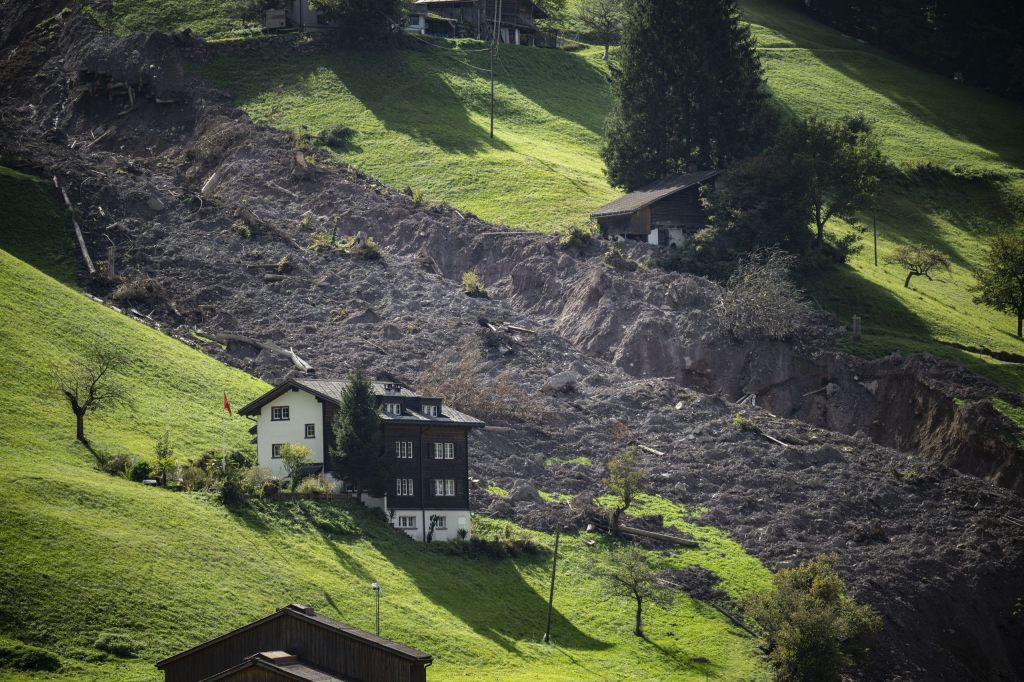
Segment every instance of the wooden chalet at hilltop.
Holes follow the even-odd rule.
[[[701,190],[707,186],[713,188],[720,171],[707,170],[686,173],[662,179],[631,192],[603,206],[590,215],[600,226],[602,236],[613,239],[629,239],[664,246],[681,246],[696,231],[707,225],[707,215],[701,203]]]
[[[433,662],[431,656],[415,649],[371,634],[319,615],[311,608],[297,604],[289,604],[270,615],[156,663],[156,667],[164,672],[165,682],[273,682],[282,681],[317,682],[426,682],[426,668]]]
[[[395,382],[373,382],[373,394],[381,414],[384,453],[394,458],[394,480],[385,498],[363,499],[370,506],[379,506],[391,515],[393,525],[417,540],[424,540],[432,523],[434,540],[456,539],[461,529],[470,534],[468,451],[469,431],[485,426],[483,422],[443,404],[442,398],[422,396]],[[280,447],[289,443],[304,444],[312,453],[311,473],[335,474],[330,464],[329,452],[335,441],[332,425],[348,381],[294,378],[286,381],[239,410],[239,414],[258,420],[255,428],[259,465],[269,468],[278,478],[286,476],[279,454]]]
[[[417,0],[411,7],[408,31],[441,37],[468,37],[486,40],[494,39],[496,29],[499,42],[516,45],[536,45],[539,31],[535,20],[547,18],[547,14],[533,0]]]

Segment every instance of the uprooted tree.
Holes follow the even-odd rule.
[[[976,294],[974,301],[1002,312],[1015,315],[1017,320],[1017,335],[1020,339],[1024,330],[1024,234],[1017,231],[1003,233],[992,238],[984,254],[980,267],[975,274],[978,284],[973,288]]]
[[[837,554],[820,556],[795,568],[782,570],[773,577],[773,590],[751,596],[745,604],[746,615],[762,629],[766,640],[765,652],[776,670],[778,680],[793,682],[830,682],[840,680],[844,671],[852,662],[851,655],[864,646],[866,638],[881,628],[881,621],[869,606],[857,603],[847,592],[846,587],[836,570]]]
[[[643,637],[643,608],[646,603],[652,603],[662,606],[670,605],[674,596],[673,592],[659,581],[655,569],[650,565],[644,552],[640,547],[631,544],[626,546],[610,549],[607,555],[597,571],[609,593],[616,596],[631,597],[635,602],[636,608],[635,615],[634,634],[639,637]]]
[[[764,338],[777,340],[795,338],[803,331],[810,328],[813,322],[813,310],[788,276],[797,258],[775,247],[754,252],[741,261],[726,285],[722,300],[716,311],[719,327],[737,340]]]
[[[644,473],[638,462],[638,451],[636,446],[629,446],[608,461],[605,483],[606,489],[617,498],[617,503],[611,514],[611,530],[617,533],[622,514],[626,512],[632,504],[637,494],[642,492],[645,480]]]
[[[943,252],[933,248],[917,244],[905,244],[897,247],[893,253],[886,257],[886,263],[899,266],[908,272],[904,282],[904,287],[908,288],[912,278],[916,276],[922,276],[931,281],[930,273],[937,269],[949,270],[951,263],[949,256]]]
[[[83,354],[78,361],[53,370],[50,383],[54,392],[67,402],[76,419],[76,439],[88,447],[90,444],[85,435],[84,424],[86,415],[99,410],[126,404],[129,400],[129,393],[127,387],[117,376],[126,363],[125,357],[118,350],[102,345],[94,345]]]

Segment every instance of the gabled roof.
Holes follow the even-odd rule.
[[[219,643],[241,633],[279,618],[288,617],[300,619],[346,636],[399,657],[428,665],[432,662],[432,656],[408,646],[379,637],[350,626],[317,614],[312,608],[292,603],[265,617],[175,655],[159,661],[154,665],[159,669],[163,669],[170,664],[204,649],[214,644]]]
[[[308,392],[322,400],[336,405],[340,404],[341,395],[349,381],[342,380],[291,378],[237,411],[242,416],[257,416],[262,407],[290,390],[300,390]],[[457,426],[482,427],[484,422],[458,410],[442,404],[440,415],[433,417],[412,411],[402,415],[382,413],[381,418],[383,422],[459,425]],[[421,398],[425,400],[441,400],[419,395],[403,386],[396,392],[385,391],[386,382],[372,382],[374,394],[381,397]]]
[[[677,193],[703,183],[719,175],[722,171],[714,170],[707,170],[678,175],[665,178],[640,188],[617,199],[603,206],[590,215],[594,218],[605,218],[631,214],[658,201]]]
[[[202,682],[214,682],[229,678],[237,673],[250,668],[259,668],[274,673],[282,679],[293,680],[300,682],[351,682],[351,678],[340,677],[304,663],[296,657],[281,651],[263,652],[247,657],[242,663],[209,677],[205,678]]]

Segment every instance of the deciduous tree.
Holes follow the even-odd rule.
[[[632,504],[637,494],[642,492],[645,480],[645,475],[638,462],[638,452],[636,446],[629,446],[616,455],[608,462],[605,483],[607,490],[618,498],[618,503],[612,513],[612,530],[617,532],[621,516]]]
[[[757,339],[793,339],[813,323],[813,311],[789,277],[789,273],[796,260],[795,256],[774,248],[754,251],[741,261],[726,286],[721,303],[716,312],[720,328],[738,340]]]
[[[614,84],[614,105],[606,126],[606,139],[602,154],[611,184],[631,190],[666,176],[686,171],[690,163],[705,168],[719,167],[736,158],[741,158],[760,149],[768,120],[762,70],[749,29],[739,21],[736,0],[632,0],[628,3],[620,53],[621,71]]]
[[[643,608],[646,603],[653,603],[662,606],[670,605],[674,597],[673,592],[659,582],[655,571],[648,561],[643,550],[637,546],[631,544],[624,547],[611,549],[597,572],[602,579],[608,592],[612,595],[630,597],[635,601],[636,609],[635,613],[634,634],[639,637],[644,636],[643,627]]]
[[[76,438],[85,445],[90,445],[84,431],[84,421],[87,414],[103,409],[126,404],[130,398],[127,387],[117,376],[126,363],[126,359],[118,350],[102,345],[94,345],[77,361],[52,371],[51,382],[54,391],[67,402],[76,419]]]
[[[604,47],[604,60],[608,59],[610,45],[620,36],[625,18],[625,11],[624,0],[584,0],[576,6],[575,18],[581,28],[599,41]]]
[[[356,491],[361,493],[367,490],[376,497],[385,494],[390,473],[390,459],[384,456],[381,422],[372,385],[360,367],[350,374],[349,381],[342,394],[339,408],[333,423],[335,445],[331,453],[336,470],[346,479],[352,482]]]
[[[777,670],[777,679],[795,682],[837,682],[851,662],[851,653],[866,637],[880,629],[881,621],[867,605],[858,604],[847,592],[845,585],[835,569],[837,554],[820,556],[795,568],[782,570],[773,577],[773,588],[770,592],[757,594],[747,600],[745,613],[765,632],[767,656]]]
[[[886,262],[900,267],[908,272],[904,284],[904,288],[909,288],[910,281],[915,276],[923,276],[931,281],[930,272],[937,269],[949,270],[951,262],[949,256],[939,250],[919,244],[905,244],[897,247],[893,253],[886,257]]]
[[[339,33],[348,39],[363,42],[377,40],[387,35],[401,25],[408,3],[403,0],[310,0],[310,8],[323,11],[329,18],[338,22],[340,29]]]
[[[977,281],[974,301],[999,311],[1015,315],[1017,319],[1017,335],[1020,339],[1024,330],[1024,233],[1014,231],[997,235],[988,244],[980,266],[975,273]]]

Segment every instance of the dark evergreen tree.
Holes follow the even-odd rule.
[[[340,28],[339,33],[345,41],[358,42],[373,42],[379,40],[398,29],[408,8],[406,0],[311,0],[310,5],[312,9],[323,11],[330,18],[338,22]]]
[[[736,0],[630,0],[620,49],[621,71],[614,84],[615,99],[606,129],[606,141],[602,152],[611,184],[631,190],[661,177],[685,171],[691,163],[703,168],[717,167],[758,150],[768,118],[761,66],[748,27],[739,23]]]
[[[365,376],[361,368],[357,368],[350,376],[349,382],[342,393],[339,409],[333,421],[333,431],[335,435],[335,444],[331,452],[332,466],[339,475],[352,483],[357,492],[368,491],[371,495],[380,496],[386,493],[390,476],[390,459],[384,456],[381,421],[371,383]]]

